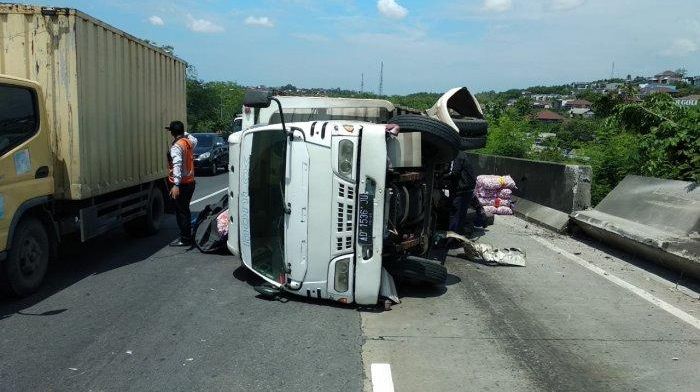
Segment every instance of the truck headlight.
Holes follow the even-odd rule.
[[[339,144],[338,163],[338,169],[341,175],[348,177],[351,177],[353,172],[354,145],[352,141],[345,139],[347,140],[341,140]]]
[[[209,152],[205,152],[198,156],[199,161],[200,160],[203,160],[208,159],[211,155],[211,153]]]
[[[336,262],[335,267],[334,290],[340,293],[348,291],[349,285],[349,259],[344,259]]]

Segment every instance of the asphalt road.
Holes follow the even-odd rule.
[[[294,301],[272,302],[257,298],[250,284],[251,277],[231,255],[204,255],[199,252],[167,247],[167,243],[178,236],[174,218],[169,218],[168,223],[158,236],[145,239],[134,239],[119,231],[69,250],[61,262],[51,268],[44,288],[34,296],[20,301],[0,300],[0,391],[210,391],[299,390],[313,391],[360,390],[362,383],[360,318],[356,310]],[[199,177],[194,200],[226,188],[226,174],[213,177]],[[218,199],[219,195],[193,205],[194,211]]]
[[[202,254],[166,246],[178,234],[172,217],[159,235],[145,239],[133,239],[119,231],[67,250],[60,262],[52,266],[45,286],[38,294],[20,301],[0,300],[0,391],[346,391],[373,390],[372,364],[388,363],[396,391],[488,390],[493,391],[693,391],[700,383],[700,331],[692,324],[609,279],[616,277],[696,320],[700,313],[696,283],[679,281],[674,275],[614,251],[534,228],[516,218],[498,219],[481,240],[501,246],[519,246],[528,252],[528,264],[525,268],[493,267],[453,257],[446,262],[451,273],[447,287],[439,290],[401,289],[402,303],[387,312],[299,300],[290,296],[284,303],[257,298],[252,286],[256,280],[231,256]],[[199,178],[195,200],[224,189],[227,177]],[[218,195],[193,205],[194,211],[218,199]],[[605,272],[593,273],[588,264]]]

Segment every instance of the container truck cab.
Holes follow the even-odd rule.
[[[378,303],[381,287],[389,278],[443,285],[447,274],[443,265],[446,253],[442,233],[447,227],[448,209],[444,192],[443,178],[458,151],[460,141],[459,134],[445,123],[420,115],[400,115],[386,120],[401,126],[399,137],[387,136],[387,124],[350,120],[326,120],[285,123],[286,112],[278,100],[259,92],[246,94],[246,107],[268,109],[272,101],[278,101],[280,124],[254,126],[230,136],[229,204],[231,220],[227,245],[233,254],[241,257],[243,264],[266,281],[271,291],[282,290],[306,297],[369,305]]]

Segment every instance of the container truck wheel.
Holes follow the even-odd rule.
[[[125,223],[124,226],[125,230],[131,235],[138,237],[153,235],[159,231],[165,212],[165,203],[163,193],[159,187],[153,187],[149,199],[146,212],[146,215],[140,217]]]
[[[37,218],[29,217],[21,220],[16,228],[7,259],[2,263],[2,273],[0,273],[0,288],[4,293],[12,296],[23,297],[33,293],[38,290],[46,274],[48,268],[50,247],[49,237],[45,227]]]
[[[402,132],[420,132],[422,140],[421,150],[422,149],[423,162],[437,164],[450,162],[455,159],[459,151],[461,145],[461,141],[458,132],[444,122],[424,116],[411,114],[397,115],[388,121],[392,123],[399,125]]]

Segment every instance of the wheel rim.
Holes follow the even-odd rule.
[[[38,241],[33,237],[27,237],[22,243],[19,254],[19,262],[20,270],[23,276],[29,277],[35,274],[41,264],[42,252],[41,247]]]

